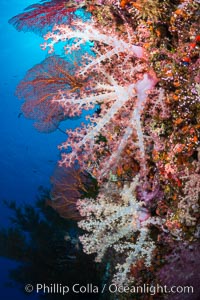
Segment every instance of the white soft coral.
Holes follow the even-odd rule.
[[[86,218],[79,222],[79,227],[89,232],[80,237],[85,252],[89,254],[92,253],[97,253],[96,261],[101,261],[103,257],[109,249],[113,249],[118,253],[124,253],[125,256],[124,263],[118,264],[116,268],[118,271],[113,280],[118,284],[128,283],[127,282],[131,266],[135,264],[138,259],[144,259],[146,266],[151,265],[151,260],[155,246],[149,235],[148,224],[160,224],[160,220],[150,216],[142,201],[137,201],[135,193],[136,186],[138,185],[138,177],[136,177],[130,185],[126,185],[119,191],[116,184],[110,182],[102,187],[98,196],[97,199],[89,199],[79,200],[77,205],[81,215]],[[134,243],[132,238],[136,241]]]

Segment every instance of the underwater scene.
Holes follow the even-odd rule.
[[[72,299],[123,300],[200,300],[200,217],[199,213],[200,187],[200,0],[19,0],[1,0],[0,23],[1,58],[0,109],[1,113],[0,182],[1,217],[0,230],[0,299],[5,300],[49,300]]]

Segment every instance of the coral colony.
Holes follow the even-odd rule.
[[[18,30],[33,31],[44,35],[44,42],[41,47],[49,52],[46,59],[29,70],[17,89],[17,95],[25,100],[22,109],[25,116],[34,120],[34,125],[40,132],[50,132],[59,128],[60,122],[83,118],[83,122],[75,127],[66,130],[67,139],[59,148],[61,152],[61,160],[53,178],[53,183],[51,205],[63,216],[76,219],[83,233],[80,237],[84,252],[96,254],[96,261],[105,263],[109,266],[110,281],[119,286],[133,283],[164,284],[193,284],[198,289],[199,276],[191,266],[194,262],[189,256],[194,257],[195,251],[195,264],[199,264],[198,238],[200,234],[199,221],[200,157],[199,133],[200,125],[200,82],[199,59],[200,37],[198,30],[200,22],[200,4],[198,0],[153,0],[107,0],[81,1],[53,0],[30,6],[24,13],[14,16],[10,21]],[[174,298],[169,295],[162,295],[161,299],[192,299],[190,295]],[[181,273],[188,271],[185,277],[177,271],[176,266],[179,256],[187,259],[179,261],[179,268]]]

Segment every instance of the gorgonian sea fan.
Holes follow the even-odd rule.
[[[83,171],[82,172],[76,164],[70,168],[63,168],[57,166],[51,179],[52,188],[51,189],[51,200],[47,201],[47,204],[54,208],[63,218],[73,219],[76,220],[80,220],[81,218],[80,214],[76,206],[76,201],[85,195],[89,195],[88,194],[92,195],[96,193],[96,186],[91,177],[87,172]]]
[[[35,120],[34,125],[39,131],[44,132],[51,132],[58,128],[59,123],[67,117],[65,112],[62,106],[57,102],[52,102],[52,99],[55,99],[59,97],[59,90],[75,90],[81,87],[82,83],[76,79],[76,77],[72,75],[73,73],[74,65],[57,56],[51,56],[35,66],[27,72],[26,76],[20,83],[17,88],[16,92],[18,97],[26,100],[22,106],[22,111],[25,117]]]
[[[24,12],[15,16],[9,20],[9,23],[15,26],[17,30],[22,31],[28,31],[41,32],[43,33],[50,28],[48,27],[55,24],[59,24],[65,22],[70,23],[73,17],[72,12],[76,11],[79,6],[80,8],[85,1],[79,0],[74,1],[68,0],[53,0],[51,1],[41,1],[44,3],[38,4],[34,4],[27,7]]]

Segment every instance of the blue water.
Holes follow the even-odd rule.
[[[59,131],[49,134],[42,134],[37,132],[32,125],[32,121],[26,119],[20,115],[20,107],[22,102],[15,97],[15,89],[20,80],[24,77],[26,71],[45,58],[46,53],[40,49],[39,45],[43,39],[33,33],[25,33],[16,31],[12,25],[8,24],[8,20],[15,15],[23,11],[23,9],[36,1],[31,0],[1,0],[0,21],[0,53],[1,78],[0,83],[0,138],[1,142],[0,153],[0,201],[5,200],[13,200],[19,203],[34,203],[38,192],[38,188],[42,186],[46,188],[50,187],[50,183],[49,178],[52,173],[59,156],[57,145],[64,141],[66,137]],[[2,300],[18,299],[22,300],[27,298],[18,288],[5,284],[8,280],[8,272],[11,267],[15,265],[13,262],[1,258],[0,287],[0,296]],[[1,213],[0,226],[8,226],[9,222],[9,212],[1,203]],[[35,296],[29,296],[32,300]]]
[[[9,1],[3,0],[3,9],[1,9],[1,20],[3,21],[0,26],[1,33],[0,37],[1,43],[1,70],[0,93],[1,101],[0,105],[1,119],[0,133],[1,137],[0,162],[1,176],[0,181],[1,187],[0,194],[0,198],[4,198],[13,199],[19,201],[28,201],[33,202],[39,185],[49,186],[49,174],[51,174],[58,156],[57,145],[62,142],[65,138],[62,133],[56,132],[47,135],[39,133],[32,127],[32,121],[26,119],[22,116],[19,117],[20,109],[22,102],[14,96],[16,86],[24,76],[27,70],[44,59],[47,54],[40,49],[39,45],[43,39],[32,33],[17,32],[13,27],[7,23],[8,19],[21,11],[24,7],[35,2],[28,0],[19,1],[15,0]]]

